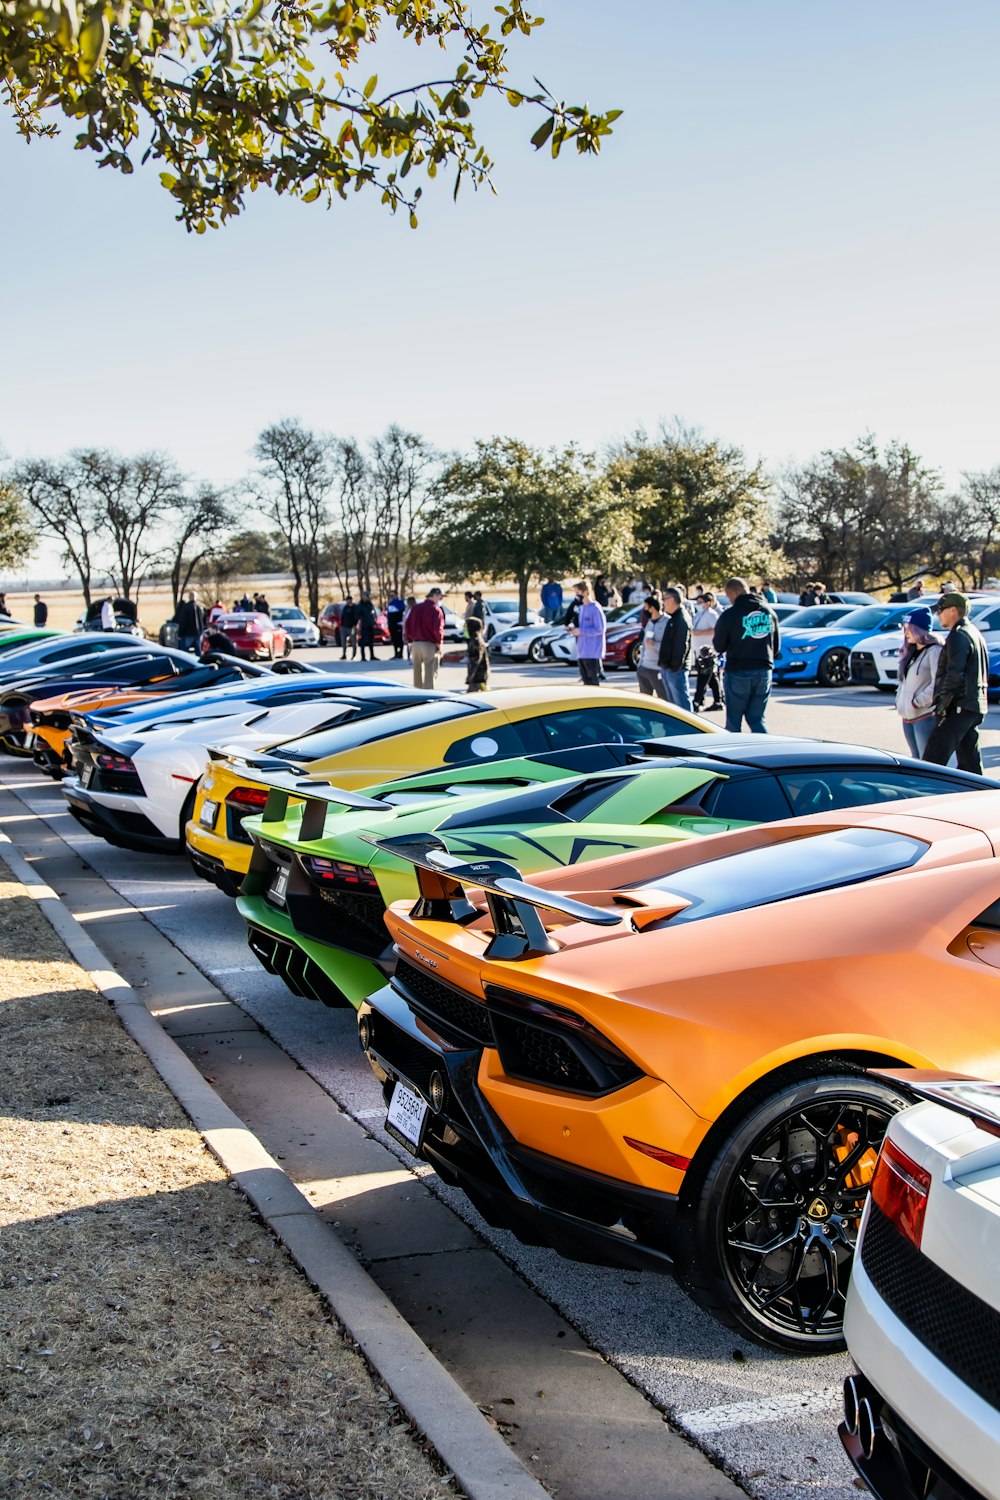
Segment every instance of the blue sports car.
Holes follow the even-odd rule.
[[[774,662],[774,680],[779,683],[797,681],[814,683],[826,688],[847,685],[850,681],[850,649],[865,637],[902,628],[903,619],[918,605],[929,606],[937,595],[906,603],[869,605],[852,610],[827,628],[798,630],[793,627],[782,631],[781,649]]]

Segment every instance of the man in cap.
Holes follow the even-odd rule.
[[[404,637],[410,647],[413,669],[414,685],[419,688],[434,688],[439,667],[444,633],[444,615],[439,602],[442,596],[440,588],[435,587],[429,591],[424,601],[412,607],[406,617],[404,625]]]
[[[934,607],[941,624],[948,632],[935,674],[934,693],[935,725],[923,753],[923,758],[935,764],[946,765],[954,753],[958,769],[983,774],[978,731],[987,711],[988,653],[982,635],[967,618],[968,598],[958,590],[942,593]]]

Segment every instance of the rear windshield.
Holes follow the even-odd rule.
[[[268,752],[274,757],[298,763],[310,762],[350,750],[389,736],[484,711],[475,705],[449,701],[436,701],[376,714],[352,725],[330,728],[306,735],[289,742],[283,748]]]
[[[919,860],[928,847],[925,842],[886,830],[864,828],[841,830],[788,840],[731,855],[641,884],[688,899],[692,905],[666,920],[672,926],[716,915],[773,903],[819,891],[860,882],[909,867]]]

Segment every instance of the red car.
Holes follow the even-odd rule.
[[[235,655],[252,660],[261,658],[271,660],[288,656],[292,650],[292,640],[279,623],[262,613],[233,613],[219,616],[202,635],[200,646],[202,652],[212,649],[212,634],[223,634],[230,644],[229,648]]]
[[[341,646],[340,617],[343,607],[343,600],[329,603],[319,617],[317,622],[321,633],[323,645]],[[387,618],[383,610],[376,616],[375,637],[375,644],[385,644],[391,641]]]

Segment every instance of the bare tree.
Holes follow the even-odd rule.
[[[370,481],[373,494],[373,564],[381,597],[405,595],[409,591],[413,572],[416,548],[422,535],[440,457],[421,436],[403,430],[394,424],[371,444]]]
[[[300,605],[303,586],[307,594],[310,615],[319,614],[319,583],[330,519],[329,500],[335,476],[336,449],[333,438],[310,432],[294,420],[285,420],[262,431],[253,450],[260,469],[250,478],[250,487],[268,520],[278,529],[288,546],[295,604]]]
[[[193,576],[222,545],[223,535],[232,522],[231,498],[228,492],[203,482],[193,493],[182,497],[170,515],[171,529],[170,549],[171,561],[170,577],[172,598],[176,609]]]
[[[11,478],[36,518],[40,535],[56,541],[61,545],[64,561],[79,579],[85,605],[90,605],[98,520],[94,495],[85,485],[77,461],[73,457],[59,461],[32,458],[14,465]]]
[[[104,449],[78,451],[73,457],[83,489],[92,496],[98,533],[107,541],[111,559],[109,570],[121,595],[130,599],[148,571],[162,556],[160,527],[169,512],[183,502],[183,477],[171,459],[162,454],[150,453],[125,458]]]

